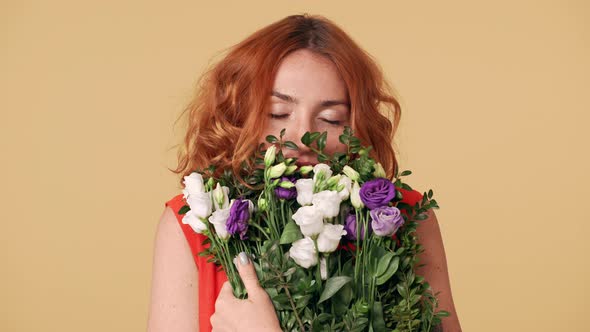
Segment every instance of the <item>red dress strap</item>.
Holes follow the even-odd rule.
[[[199,255],[204,249],[208,247],[208,244],[204,245],[202,243],[207,237],[194,231],[190,225],[182,223],[183,215],[178,214],[179,209],[186,204],[182,194],[179,194],[168,201],[164,204],[173,210],[188,243],[198,270],[199,312],[199,331],[204,332],[210,332],[212,329],[210,318],[214,312],[216,299],[224,282],[228,279],[223,270],[217,268],[215,264],[207,261],[209,257]]]
[[[223,284],[227,279],[225,272],[217,267],[212,263],[206,261],[210,258],[198,254],[209,246],[201,244],[206,238],[204,235],[195,233],[193,229],[187,224],[182,223],[183,215],[178,214],[179,209],[186,204],[182,193],[165,202],[165,206],[170,207],[173,211],[190,247],[194,260],[198,270],[199,308],[199,331],[204,332],[210,332],[212,329],[210,322],[210,318],[213,314],[215,310],[215,302],[218,295]],[[413,205],[422,199],[422,194],[416,190],[410,191],[398,187],[403,196],[402,202]]]

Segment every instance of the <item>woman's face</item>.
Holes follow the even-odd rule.
[[[295,142],[300,147],[297,151],[284,148],[283,152],[287,158],[293,157],[298,158],[298,165],[314,164],[318,162],[315,154],[301,143],[300,139],[306,131],[319,132],[327,131],[328,135],[324,152],[328,154],[346,151],[346,146],[339,142],[339,137],[345,126],[350,126],[350,103],[345,84],[341,78],[334,64],[329,60],[308,50],[303,49],[294,52],[284,58],[278,69],[273,86],[273,91],[269,101],[267,113],[269,118],[260,140],[264,141],[265,137],[272,134],[278,137],[282,128],[286,129],[283,139]]]

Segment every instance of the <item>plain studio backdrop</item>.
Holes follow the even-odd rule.
[[[436,211],[443,235],[455,303],[465,331],[581,331],[587,328],[590,267],[588,194],[589,178],[590,12],[587,1],[387,1],[377,2],[295,1],[200,2],[194,1],[2,1],[0,5],[0,71],[2,226],[0,234],[0,331],[143,331],[146,327],[150,289],[154,231],[166,200],[181,192],[177,177],[166,169],[175,166],[176,144],[181,139],[183,124],[173,124],[190,97],[197,78],[227,48],[258,29],[288,15],[306,12],[323,15],[335,21],[378,61],[402,100],[402,123],[396,140],[402,168],[414,171],[407,181],[422,192],[432,189],[441,208]]]

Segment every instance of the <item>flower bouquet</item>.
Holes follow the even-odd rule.
[[[247,297],[232,258],[240,252],[248,253],[255,265],[260,284],[271,297],[283,331],[432,331],[449,312],[437,311],[437,297],[423,277],[414,274],[419,254],[423,251],[415,232],[419,222],[427,219],[426,210],[438,207],[431,189],[414,205],[404,202],[402,190],[413,190],[402,178],[412,173],[407,170],[395,175],[394,182],[388,179],[382,166],[368,155],[372,148],[363,146],[348,126],[338,138],[347,147],[347,151],[328,155],[324,153],[328,132],[306,132],[300,141],[317,154],[319,164],[298,167],[294,158],[284,158],[283,149],[299,149],[293,141],[283,141],[284,128],[278,138],[271,134],[265,138],[272,145],[265,151],[262,143],[251,160],[254,167],[244,166],[241,181],[230,171],[216,172],[215,165],[185,176],[183,193],[187,204],[180,209],[185,224],[189,224],[195,232],[205,234],[209,247],[200,254],[208,257],[225,271],[237,298]]]

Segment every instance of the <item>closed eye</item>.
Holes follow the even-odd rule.
[[[342,124],[342,121],[333,121],[325,119],[322,119],[323,121],[332,125],[338,126]]]
[[[285,118],[289,116],[289,114],[272,114],[271,112],[270,117],[276,119]]]

